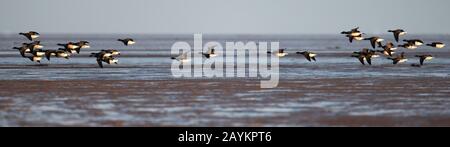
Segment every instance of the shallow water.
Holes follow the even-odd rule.
[[[70,41],[87,40],[91,42],[92,49],[82,50],[81,55],[75,55],[71,60],[55,59],[37,64],[20,57],[19,52],[9,49],[26,40],[22,37],[14,35],[0,35],[0,104],[0,126],[171,126],[346,126],[350,125],[363,126],[395,126],[450,125],[450,84],[448,78],[450,74],[450,51],[448,47],[444,49],[433,49],[424,47],[414,51],[399,49],[406,52],[410,59],[406,64],[393,65],[385,58],[373,59],[373,66],[362,66],[357,59],[349,57],[351,52],[370,46],[369,42],[358,42],[350,45],[343,36],[325,35],[204,35],[204,41],[280,41],[281,48],[288,48],[289,56],[280,59],[280,75],[281,79],[279,87],[272,89],[259,89],[259,81],[247,79],[226,78],[218,79],[176,79],[171,76],[170,66],[172,62],[170,58],[170,46],[177,41],[187,41],[192,44],[192,35],[138,35],[135,39],[139,43],[134,46],[125,47],[114,39],[119,35],[76,35],[69,37],[62,35],[52,35],[41,38],[43,44],[50,49],[56,49],[55,44]],[[119,65],[108,65],[103,69],[98,68],[95,59],[88,57],[89,53],[107,48],[117,48],[123,53],[119,58]],[[413,55],[430,53],[437,57],[421,68],[411,67],[410,64],[419,62]],[[441,41],[449,44],[450,39],[449,35],[412,35],[410,39],[421,38],[425,41]],[[303,49],[307,49],[318,53],[317,62],[308,62],[302,57],[293,54]]]
[[[46,49],[57,49],[56,44],[70,41],[87,40],[91,42],[92,49],[84,49],[80,55],[75,55],[69,60],[53,58],[51,62],[43,60],[42,64],[33,63],[25,58],[21,58],[18,52],[9,48],[11,48],[26,40],[20,36],[14,35],[0,35],[0,80],[13,80],[36,79],[54,80],[61,79],[105,79],[128,80],[132,79],[141,80],[171,79],[170,66],[172,62],[170,52],[171,45],[178,41],[187,41],[192,45],[193,39],[192,35],[137,35],[136,39],[139,43],[134,46],[126,47],[114,39],[121,37],[117,35],[74,35],[70,37],[63,35],[57,35],[43,36],[42,41]],[[280,76],[286,79],[311,78],[356,77],[391,76],[426,77],[430,76],[445,77],[450,74],[450,51],[448,47],[444,49],[434,49],[426,47],[414,50],[399,49],[398,53],[405,51],[410,59],[407,64],[392,66],[391,61],[383,57],[374,59],[374,66],[361,66],[358,60],[348,56],[354,51],[358,51],[362,48],[371,46],[368,41],[357,42],[350,45],[343,36],[328,35],[208,35],[204,35],[204,44],[208,41],[216,41],[225,44],[226,41],[280,41],[280,48],[288,48],[290,56],[280,59],[281,71]],[[118,66],[108,66],[104,69],[97,69],[96,59],[87,57],[92,52],[110,48],[119,49],[122,53]],[[412,63],[418,63],[418,59],[413,56],[417,54],[432,54],[437,58],[422,68],[415,68],[408,66]],[[422,38],[426,42],[435,41],[450,42],[450,35],[412,35],[407,38]],[[318,62],[312,63],[307,62],[302,56],[295,55],[296,51],[308,50],[318,53]],[[385,36],[390,42],[393,36]]]
[[[362,78],[341,78],[339,79],[297,80],[282,81],[278,88],[270,89],[259,89],[259,82],[250,80],[172,80],[150,81],[137,80],[129,81],[86,81],[82,80],[68,81],[3,81],[0,87],[5,91],[0,91],[0,125],[5,126],[448,126],[450,122],[450,98],[449,78],[395,78],[389,79],[375,78],[369,81]]]

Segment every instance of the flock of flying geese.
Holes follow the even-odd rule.
[[[365,61],[370,65],[372,65],[372,58],[380,57],[380,54],[388,57],[386,59],[392,60],[394,65],[400,63],[408,61],[408,60],[403,51],[400,55],[394,56],[396,48],[400,47],[412,50],[416,49],[420,46],[425,44],[421,39],[402,40],[406,43],[395,46],[393,42],[388,42],[384,45],[381,43],[385,40],[380,37],[374,36],[375,37],[364,38],[365,33],[360,32],[358,27],[348,31],[344,31],[340,33],[343,34],[348,38],[350,43],[353,43],[353,41],[361,41],[365,40],[369,41],[373,49],[364,48],[358,52],[353,52],[351,56],[357,58],[362,63],[360,64],[366,65]],[[416,67],[420,67],[424,65],[424,61],[428,61],[433,59],[433,56],[429,54],[424,54],[420,55],[414,55],[419,58],[420,64],[413,64],[410,66]],[[316,61],[317,54],[309,51],[301,51],[295,53],[304,56],[309,62]],[[396,42],[399,42],[400,36],[404,36],[408,33],[402,29],[397,29],[395,30],[388,30],[389,33],[393,33]],[[275,51],[270,51],[266,53],[272,54],[278,57],[284,57],[288,55],[286,47],[285,49],[279,49]],[[189,62],[188,56],[188,52],[182,54],[177,57],[172,57],[172,59],[177,60],[181,62]],[[210,47],[207,53],[201,53],[207,58],[217,56],[215,53],[214,47]],[[432,47],[437,48],[444,48],[445,44],[441,42],[434,42],[425,45]],[[374,50],[377,48],[381,48],[383,50]]]
[[[387,56],[387,59],[392,60],[394,64],[402,63],[408,61],[407,57],[405,56],[405,52],[402,52],[401,54],[394,57],[395,51],[399,47],[408,49],[413,50],[425,44],[421,39],[402,40],[406,43],[395,46],[393,42],[388,42],[384,45],[381,43],[385,40],[380,37],[376,36],[367,38],[362,37],[366,34],[359,31],[359,26],[349,31],[344,31],[340,33],[343,34],[348,38],[351,44],[354,40],[359,41],[366,40],[370,41],[373,50],[365,48],[358,52],[354,52],[351,56],[352,57],[358,58],[361,63],[365,66],[365,61],[370,65],[372,64],[371,61],[372,58],[380,57],[379,53]],[[429,54],[423,54],[414,56],[419,58],[420,64],[412,64],[411,66],[417,67],[421,67],[424,63],[424,61],[428,61],[433,59],[433,56]],[[395,30],[388,30],[388,32],[393,33],[396,42],[398,43],[400,39],[400,36],[404,36],[408,33],[402,29],[397,29]],[[439,48],[444,48],[445,44],[441,42],[434,42],[425,45],[430,47]],[[383,50],[375,50],[377,47]]]
[[[80,54],[81,49],[90,48],[88,41],[70,42],[63,44],[56,44],[62,47],[57,50],[43,50],[43,46],[40,41],[36,41],[41,35],[37,32],[31,31],[27,33],[18,33],[24,36],[29,40],[34,42],[28,43],[22,43],[22,47],[14,47],[13,49],[19,50],[22,57],[27,58],[31,61],[41,63],[41,60],[45,57],[49,62],[52,56],[59,58],[63,58],[67,59],[75,54]],[[121,53],[117,50],[109,49],[107,50],[102,50],[97,53],[91,53],[90,57],[95,57],[99,67],[103,68],[103,62],[110,64],[118,64],[118,59],[115,58]],[[127,46],[135,44],[134,40],[130,38],[124,39],[117,39],[122,43]]]
[[[358,52],[353,52],[351,56],[357,58],[364,66],[366,61],[370,65],[372,65],[372,58],[376,58],[382,55],[387,56],[387,59],[392,60],[394,64],[402,63],[408,60],[403,51],[400,55],[394,56],[398,47],[404,48],[412,50],[416,49],[421,46],[426,44],[420,39],[402,40],[406,43],[395,46],[391,41],[383,45],[384,39],[377,36],[366,38],[362,36],[366,34],[359,31],[359,27],[346,31],[340,32],[348,38],[350,43],[357,41],[361,41],[365,40],[369,41],[373,49],[364,48]],[[39,38],[40,34],[33,31],[26,33],[18,33],[26,37],[33,42],[29,43],[23,43],[21,47],[14,47],[13,49],[19,50],[22,57],[27,58],[34,62],[40,62],[44,56],[50,61],[50,57],[54,56],[58,58],[63,58],[67,59],[74,54],[79,54],[82,48],[90,48],[88,41],[70,42],[63,44],[56,44],[59,46],[64,47],[57,50],[42,50],[43,46],[39,41],[33,41]],[[91,53],[90,57],[95,57],[99,67],[103,68],[103,62],[109,64],[118,64],[118,59],[115,58],[121,53],[117,50],[109,49],[107,50],[102,50],[97,53]],[[429,54],[414,55],[419,58],[420,64],[413,64],[410,66],[419,67],[423,66],[425,60],[426,61],[433,60],[433,56]],[[301,51],[295,53],[304,56],[309,62],[316,61],[317,54],[309,51]],[[396,42],[398,43],[401,37],[408,33],[402,29],[397,29],[395,30],[388,30],[388,32],[393,33]],[[215,50],[215,46],[209,47],[208,52],[200,52],[205,58],[209,59],[217,56]],[[171,57],[171,59],[183,62],[189,62],[188,53],[190,52],[186,52],[176,57]],[[288,49],[279,49],[276,51],[269,51],[268,54],[273,54],[278,57],[283,57],[289,54],[285,51]],[[133,39],[129,38],[116,40],[121,42],[126,46],[132,45],[136,43]],[[444,48],[445,44],[441,42],[434,42],[425,45],[436,48]],[[378,48],[382,48],[379,50],[375,50]]]

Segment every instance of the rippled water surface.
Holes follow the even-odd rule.
[[[170,68],[172,62],[170,52],[171,45],[178,41],[186,41],[192,44],[193,37],[189,35],[137,35],[134,39],[138,42],[135,46],[125,47],[114,39],[120,35],[57,35],[43,36],[42,43],[49,49],[57,49],[55,44],[69,41],[88,40],[93,48],[82,50],[81,55],[74,55],[70,60],[54,59],[37,64],[20,57],[19,53],[11,48],[25,42],[24,38],[14,35],[0,35],[0,126],[225,126],[412,126],[450,126],[450,120],[450,51],[448,47],[444,49],[421,48],[414,51],[399,49],[406,52],[410,60],[406,64],[394,65],[383,57],[372,60],[374,66],[362,66],[357,59],[349,57],[352,52],[370,46],[369,42],[358,42],[350,45],[343,36],[325,35],[204,35],[204,42],[215,41],[223,43],[227,41],[279,41],[281,48],[288,48],[289,56],[280,59],[280,85],[275,89],[259,89],[259,79],[218,78],[208,79],[178,79],[173,77]],[[87,56],[92,52],[111,48],[119,49],[123,54],[119,58],[119,65],[108,65],[103,69],[98,68],[95,59]],[[419,62],[415,54],[433,54],[436,58],[421,68],[411,67],[410,64]],[[423,38],[425,42],[435,41],[450,42],[450,37],[446,35],[411,35],[410,38]],[[297,56],[294,52],[306,49],[318,53],[317,62],[309,63],[301,56]],[[392,36],[385,36],[388,40],[392,40]]]

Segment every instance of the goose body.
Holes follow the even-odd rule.
[[[440,49],[444,48],[446,45],[444,43],[440,42],[434,42],[430,44],[427,44],[427,46],[429,46]]]
[[[395,30],[391,30],[387,31],[390,32],[394,34],[394,39],[395,37],[396,42],[399,42],[399,37],[407,34],[407,32],[402,29],[397,29]]]
[[[310,62],[313,60],[314,61],[316,61],[316,58],[314,58],[318,55],[316,53],[308,52],[310,51],[305,51],[303,52],[297,52],[297,54],[301,54],[302,55]]]
[[[116,40],[121,42],[126,46],[132,45],[136,43],[134,40],[135,39],[128,38],[124,38],[126,39],[120,39]]]
[[[32,41],[40,37],[40,34],[39,33],[34,31],[29,31],[31,32],[23,33],[19,33],[19,35],[21,35],[25,36],[28,40]]]

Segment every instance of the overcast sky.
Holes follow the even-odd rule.
[[[33,30],[45,33],[143,33],[159,34],[166,33],[177,34],[206,33],[229,34],[333,34],[355,26],[359,26],[368,33],[382,33],[391,28],[405,28],[409,33],[450,34],[450,0],[444,0],[316,0],[0,0],[0,33],[14,33],[24,31]]]

